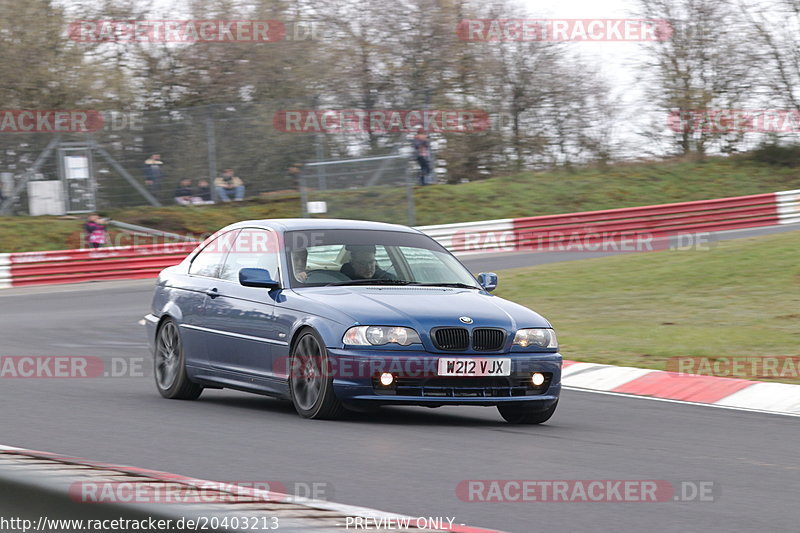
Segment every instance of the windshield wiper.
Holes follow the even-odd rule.
[[[358,279],[356,280],[352,280],[337,282],[328,283],[326,286],[336,286],[359,285],[407,285],[413,283],[405,280],[381,279]]]
[[[476,286],[462,283],[454,282],[433,282],[429,283],[415,282],[410,282],[411,285],[417,286],[440,287],[446,287],[463,288],[481,290],[481,288]]]

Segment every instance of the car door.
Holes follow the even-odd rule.
[[[183,316],[180,323],[182,339],[184,344],[187,366],[208,367],[208,343],[216,339],[207,331],[207,318],[205,314],[207,303],[214,295],[214,289],[219,284],[218,275],[238,230],[233,230],[219,235],[207,243],[199,253],[195,255],[190,264],[186,275],[181,281],[182,292],[177,300]]]
[[[245,287],[239,283],[239,271],[243,268],[260,268],[268,270],[272,279],[280,279],[278,250],[276,233],[271,230],[259,228],[244,228],[237,236],[232,249],[226,257],[220,272],[215,296],[206,303],[205,315],[208,328],[214,331],[218,339],[208,345],[209,360],[213,367],[227,374],[232,379],[253,383],[255,379],[269,380],[273,377],[272,370],[273,346],[275,342],[275,299],[280,291],[271,291],[265,288]]]

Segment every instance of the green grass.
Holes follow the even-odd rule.
[[[79,245],[82,220],[78,221],[74,219],[61,219],[54,217],[0,217],[0,253],[71,248]]]
[[[800,169],[771,166],[740,158],[711,158],[701,161],[671,161],[655,163],[622,164],[601,168],[584,168],[573,171],[530,172],[456,185],[438,185],[415,189],[416,225],[424,225],[574,212],[764,193],[800,187]],[[240,203],[197,207],[170,206],[161,208],[143,207],[101,210],[104,214],[118,220],[176,232],[206,233],[214,231],[232,222],[247,219],[291,217],[300,215],[300,201],[297,193],[278,193]],[[329,192],[311,192],[310,200],[327,200],[331,217],[406,223],[405,189],[401,188],[374,188]],[[0,252],[53,249],[65,248],[74,240],[82,222],[49,217],[0,219]]]
[[[497,294],[531,308],[548,318],[556,329],[565,358],[579,361],[664,369],[668,357],[800,356],[800,231],[775,235],[717,243],[707,251],[666,251],[593,259],[508,270],[501,273]],[[789,382],[800,383],[798,379],[784,380]]]

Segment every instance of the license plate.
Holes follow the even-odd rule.
[[[500,359],[496,358],[440,358],[438,361],[438,376],[509,376],[511,373],[511,359],[507,358]]]

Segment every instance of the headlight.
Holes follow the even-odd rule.
[[[558,346],[556,335],[553,329],[535,328],[523,329],[518,330],[513,341],[513,345],[524,347],[531,346],[541,348],[557,348]]]
[[[347,330],[344,335],[343,340],[344,344],[351,345],[373,345],[378,346],[392,343],[404,346],[421,343],[420,337],[414,329],[402,327],[390,326],[356,326]]]

